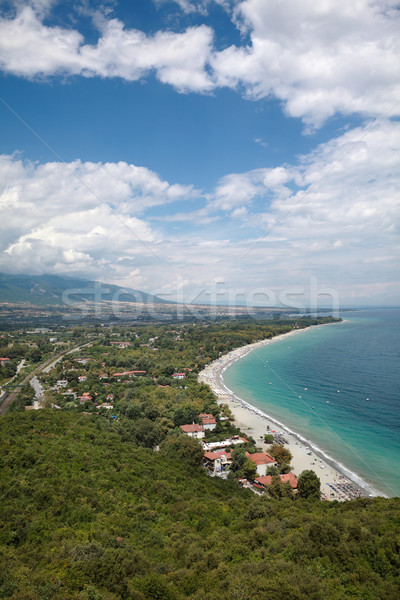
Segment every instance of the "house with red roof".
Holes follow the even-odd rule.
[[[81,404],[82,404],[87,401],[91,401],[92,400],[92,396],[88,393],[90,392],[84,392],[82,396],[78,397],[78,400],[79,398]]]
[[[114,377],[128,376],[129,377],[144,376],[146,373],[146,371],[142,370],[132,370],[134,371],[129,371],[118,373],[114,373],[113,376]]]
[[[277,465],[277,461],[273,458],[264,452],[251,454],[247,452],[246,453],[247,458],[251,460],[256,466],[258,476],[266,476],[266,471],[268,467],[273,465]]]
[[[172,376],[172,378],[177,379],[183,379],[187,376],[186,375],[185,373],[174,373]]]
[[[214,473],[222,472],[227,470],[231,464],[232,460],[232,456],[230,452],[222,451],[216,452],[204,452],[204,466],[210,471]]]
[[[282,483],[289,483],[294,490],[297,490],[298,482],[296,477],[292,472],[287,474],[280,474],[279,476]],[[272,483],[272,475],[257,477],[255,482],[265,488]]]
[[[196,439],[200,439],[204,438],[205,434],[204,427],[200,425],[194,423],[192,424],[180,425],[181,430],[187,435]]]
[[[200,418],[202,422],[203,426],[205,430],[209,430],[211,431],[215,429],[217,425],[217,423],[215,419],[212,414],[208,414],[204,413],[199,415]]]

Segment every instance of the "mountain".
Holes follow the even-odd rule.
[[[170,302],[144,292],[109,284],[88,280],[71,278],[66,276],[52,275],[12,275],[0,273],[0,302],[15,303],[28,303],[36,305],[65,305],[70,301],[75,304],[81,301],[85,302],[102,301],[113,301],[151,304],[169,304]]]

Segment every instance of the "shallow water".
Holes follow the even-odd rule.
[[[353,473],[353,477],[366,483],[371,491],[377,491],[389,496],[400,496],[400,481],[397,475],[400,464],[400,374],[399,367],[400,309],[383,309],[343,313],[344,323],[315,327],[254,350],[227,368],[223,375],[226,385],[239,396],[291,428],[312,442],[326,454]]]

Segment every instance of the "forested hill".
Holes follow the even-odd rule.
[[[257,497],[251,491],[239,489],[236,483],[209,478],[200,466],[197,448],[183,435],[179,444],[164,442],[159,453],[122,438],[115,423],[94,415],[43,410],[9,414],[0,420],[1,458],[1,558],[0,597],[15,600],[181,600],[251,600],[255,599],[292,600],[397,599],[399,595],[399,499],[365,499],[344,503]]]
[[[56,275],[12,275],[0,273],[0,302],[13,303],[28,303],[36,305],[62,305],[66,303],[112,301],[135,303],[146,303],[159,304],[166,303],[166,301],[150,294],[144,292],[105,283]]]

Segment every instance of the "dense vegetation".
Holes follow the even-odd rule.
[[[276,600],[397,599],[399,595],[399,499],[363,499],[344,503],[259,497],[231,482],[211,478],[198,466],[194,445],[164,442],[159,452],[139,446],[133,441],[123,441],[116,423],[95,415],[44,410],[9,414],[0,420],[1,448],[1,524],[0,597],[15,600],[102,600],[192,599],[201,600],[270,598]]]

